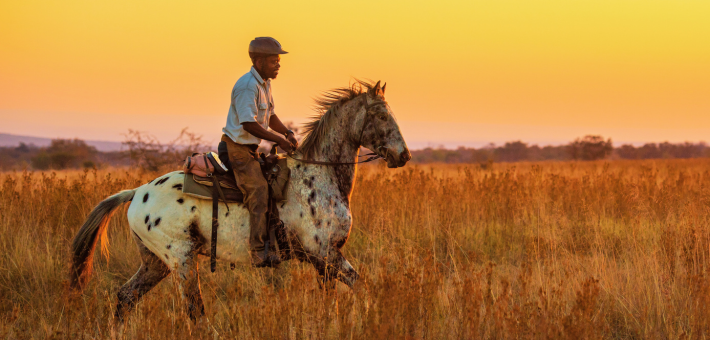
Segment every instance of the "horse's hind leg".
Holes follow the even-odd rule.
[[[187,304],[187,309],[189,317],[194,321],[196,321],[198,317],[205,315],[204,304],[202,299],[199,278],[198,262],[195,255],[191,255],[180,265],[178,267],[177,271],[180,278],[180,289],[183,297]]]
[[[170,273],[169,268],[158,257],[145,247],[140,239],[134,234],[133,236],[138,246],[142,262],[141,266],[131,279],[122,286],[118,293],[118,301],[115,313],[115,317],[122,322],[126,313],[130,311],[141,298],[145,294],[149,291]]]

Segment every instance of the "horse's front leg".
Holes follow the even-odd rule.
[[[337,275],[337,279],[349,286],[352,289],[354,289],[354,285],[358,278],[359,278],[359,274],[357,272],[347,260],[341,254],[341,260]]]
[[[332,249],[326,253],[329,255],[325,257],[312,257],[311,262],[319,274],[319,282],[323,288],[329,289],[334,288],[335,280],[339,280],[347,285],[352,289],[359,276],[357,272],[338,249]]]

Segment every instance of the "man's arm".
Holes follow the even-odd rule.
[[[288,129],[280,120],[277,115],[273,114],[272,114],[269,121],[269,127],[273,130],[283,135],[285,135],[288,130]]]
[[[278,146],[287,152],[293,151],[293,147],[292,143],[283,137],[274,133],[270,132],[262,127],[262,126],[255,122],[243,122],[242,125],[245,131],[258,138],[267,140],[278,144]],[[283,124],[280,125],[283,127]]]
[[[298,148],[298,142],[293,133],[286,134],[290,131],[275,114],[272,114],[269,123],[269,127],[273,130],[286,136],[287,140],[293,144],[294,148]]]

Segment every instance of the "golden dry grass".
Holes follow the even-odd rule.
[[[353,197],[354,226],[343,252],[362,276],[354,292],[339,284],[335,291],[320,290],[312,266],[292,261],[278,270],[258,270],[238,266],[233,272],[223,263],[215,275],[201,267],[202,290],[207,314],[197,325],[186,317],[174,278],[168,277],[141,301],[129,318],[122,334],[112,333],[117,290],[139,267],[139,258],[129,234],[124,210],[115,215],[109,229],[111,259],[96,258],[96,274],[80,297],[70,297],[66,288],[69,242],[91,209],[109,194],[147,182],[158,174],[130,173],[125,169],[49,174],[0,173],[0,337],[12,339],[109,339],[115,336],[130,339],[218,338],[231,339],[370,339],[583,338],[646,339],[707,338],[709,331],[710,286],[707,267],[710,263],[710,159],[685,160],[498,164],[487,170],[462,166],[409,166],[394,171],[375,166],[361,168]]]

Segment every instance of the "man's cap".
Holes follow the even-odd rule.
[[[269,37],[258,37],[250,42],[249,49],[249,53],[255,53],[271,55],[280,54],[285,54],[289,53],[282,49],[281,45],[276,39]]]

